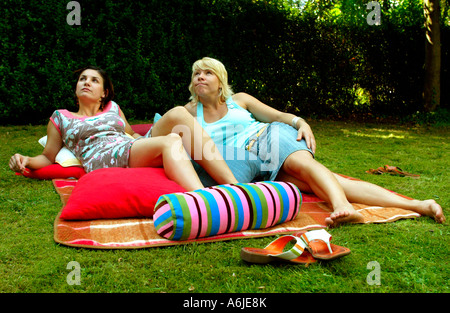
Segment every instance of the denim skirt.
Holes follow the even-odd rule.
[[[238,181],[242,183],[246,183],[258,181],[274,181],[287,157],[296,151],[307,150],[314,156],[313,152],[308,148],[304,139],[297,141],[298,131],[285,123],[273,122],[266,127],[263,132],[250,137],[247,143],[253,142],[251,146],[247,145],[249,150],[245,149],[228,146],[217,146],[227,164]],[[212,186],[217,184],[203,168],[194,161],[192,161],[194,167],[201,181],[205,187]]]
[[[221,146],[217,145],[217,147],[221,153],[225,161],[239,183],[248,183],[262,180],[261,168],[264,162],[255,155],[243,149],[230,146]],[[206,187],[217,185],[217,184],[205,170],[198,163],[191,159],[192,164],[198,175],[202,183]]]
[[[253,143],[249,148],[249,152],[257,156],[258,160],[261,162],[260,167],[259,178],[263,180],[274,181],[286,159],[293,153],[297,151],[305,150],[309,151],[312,155],[314,157],[312,150],[308,148],[304,139],[297,141],[298,131],[294,128],[284,123],[274,122],[269,124],[261,134],[250,137],[248,141]]]

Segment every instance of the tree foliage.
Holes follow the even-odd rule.
[[[189,97],[188,86],[193,62],[204,56],[214,57],[222,61],[228,69],[230,81],[235,91],[244,91],[279,109],[291,111],[307,116],[345,116],[361,113],[379,115],[402,115],[423,110],[422,95],[424,75],[424,35],[422,1],[381,0],[381,24],[370,26],[366,20],[368,13],[365,0],[181,0],[121,1],[117,0],[93,1],[79,1],[81,9],[81,25],[68,25],[66,19],[70,11],[66,7],[68,1],[50,0],[43,2],[19,0],[4,0],[0,12],[0,53],[0,123],[43,123],[58,107],[76,111],[73,99],[73,71],[89,64],[99,65],[108,71],[115,85],[116,100],[129,118],[151,119],[155,112],[163,113],[174,106],[186,104]],[[442,24],[442,85],[449,84],[449,9],[448,0],[441,2]],[[447,107],[450,99],[449,91],[443,87],[440,106]]]

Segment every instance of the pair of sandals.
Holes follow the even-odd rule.
[[[281,261],[291,263],[307,265],[317,262],[317,260],[323,260],[330,261],[347,255],[351,253],[350,249],[329,243],[332,237],[326,230],[322,229],[305,232],[301,232],[290,235],[286,235],[278,238],[270,243],[264,249],[246,247],[242,248],[240,256],[243,260],[250,263],[265,264],[276,261]],[[296,243],[287,251],[283,251],[291,241]]]
[[[385,165],[384,167],[380,167],[376,169],[371,169],[365,172],[367,173],[376,175],[380,175],[384,173],[390,174],[391,175],[403,177],[407,176],[408,177],[418,178],[421,176],[417,174],[413,174],[403,171],[401,168],[394,166]]]

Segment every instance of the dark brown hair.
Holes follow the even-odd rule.
[[[75,71],[74,72],[75,77],[76,75],[75,94],[75,101],[78,107],[78,100],[76,94],[76,86],[78,82],[79,78],[84,71],[89,69],[97,71],[101,76],[103,80],[103,88],[105,92],[105,97],[102,97],[101,102],[100,109],[103,110],[107,103],[108,104],[114,97],[114,88],[111,80],[106,71],[96,66],[91,65]]]

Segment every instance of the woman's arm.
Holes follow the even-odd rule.
[[[58,131],[51,121],[48,123],[47,130],[47,142],[42,154],[34,157],[24,156],[20,154],[16,154],[12,156],[10,160],[9,165],[12,170],[16,172],[23,173],[27,169],[39,169],[54,163],[57,153],[59,152],[63,145],[60,133]]]
[[[268,123],[273,122],[281,122],[292,126],[298,130],[298,135],[297,140],[299,141],[304,138],[308,147],[315,153],[316,145],[314,135],[311,128],[305,120],[292,114],[279,111],[263,103],[254,97],[245,93],[239,93],[234,95],[233,96],[233,100],[239,105],[253,114],[254,117],[259,121]]]

